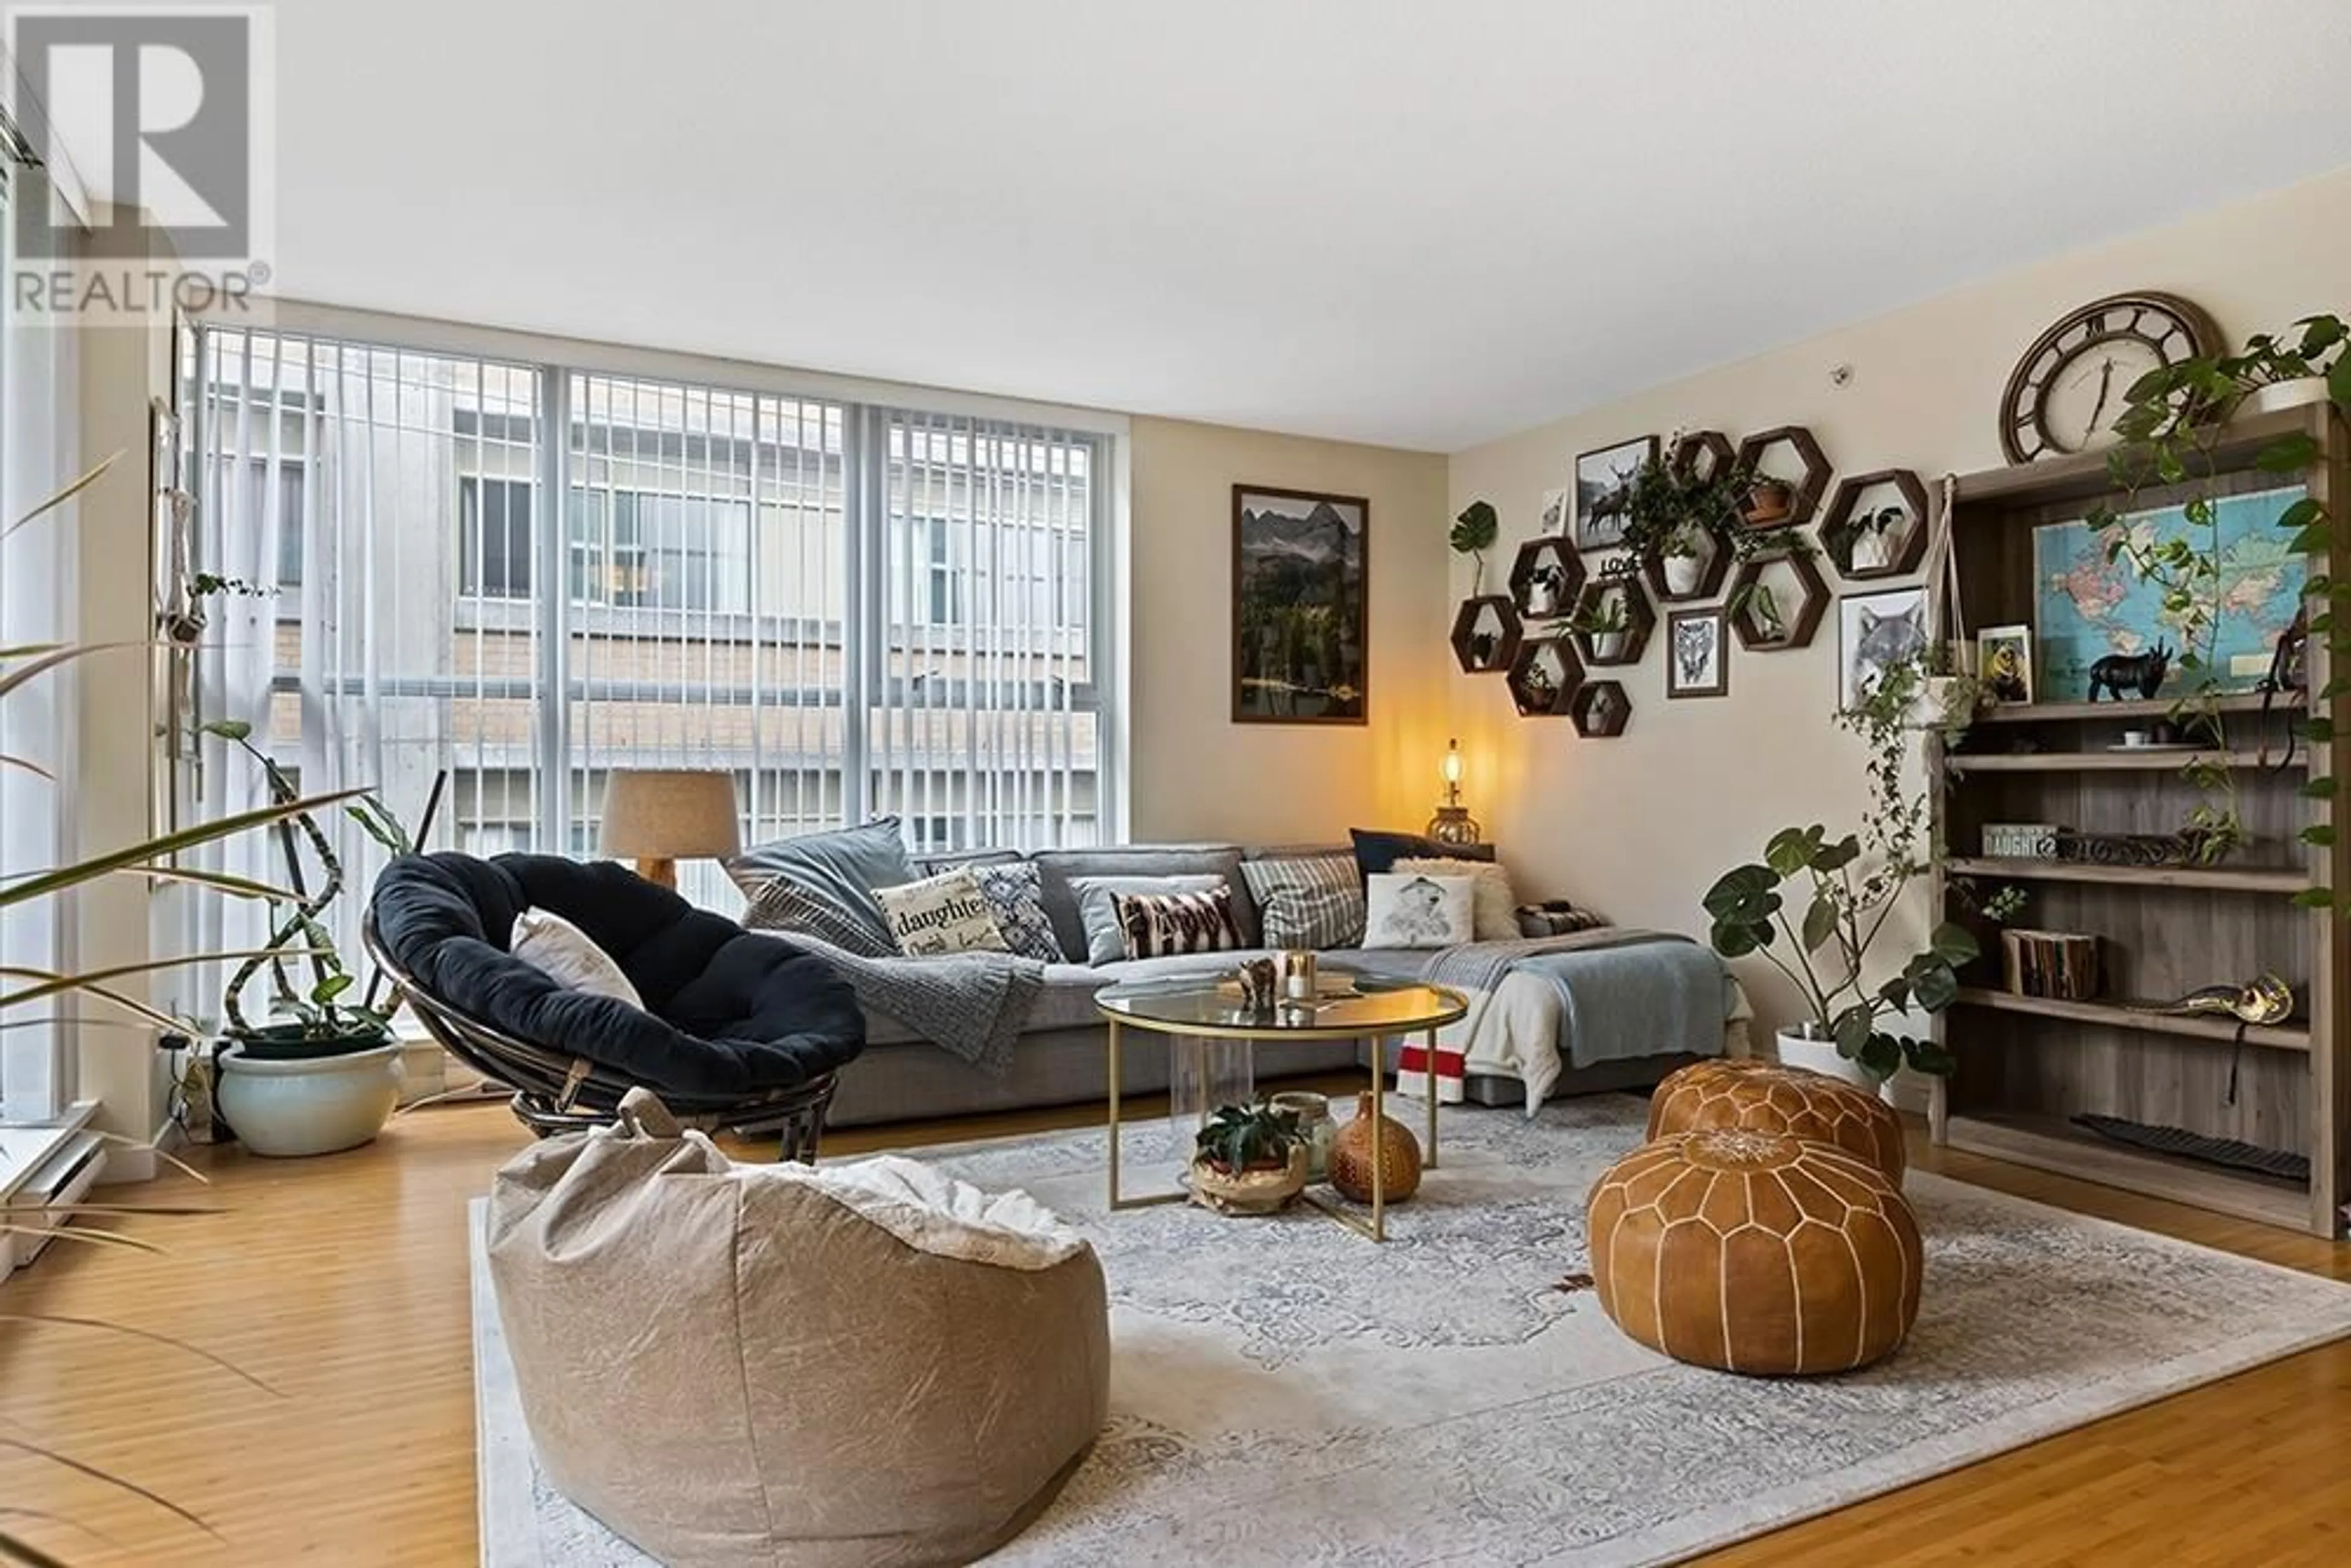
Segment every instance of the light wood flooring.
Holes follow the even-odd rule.
[[[475,1455],[464,1210],[525,1134],[499,1105],[425,1108],[401,1117],[374,1146],[326,1159],[279,1163],[204,1150],[210,1187],[176,1176],[137,1192],[139,1200],[211,1204],[225,1214],[111,1220],[118,1230],[168,1249],[162,1256],[62,1242],[0,1291],[0,1312],[96,1317],[194,1343],[268,1387],[266,1393],[183,1350],[90,1329],[0,1323],[0,1525],[77,1562],[186,1564],[461,1564],[475,1560]],[[1718,1554],[1709,1563],[1820,1568],[1899,1563],[2257,1564],[2351,1562],[2351,1341],[2254,1370]],[[1969,1180],[2316,1273],[2351,1279],[2351,1249],[1922,1145],[1917,1163]],[[1098,1113],[1080,1109],[827,1135],[828,1154],[1074,1124]],[[24,1452],[30,1442],[130,1478],[203,1517],[212,1538],[150,1502]]]

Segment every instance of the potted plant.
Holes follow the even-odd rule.
[[[1471,502],[1458,516],[1448,534],[1450,547],[1455,553],[1471,556],[1475,564],[1470,598],[1481,597],[1485,566],[1484,552],[1495,545],[1499,533],[1499,518],[1495,508],[1484,499]]]
[[[1197,1134],[1189,1185],[1193,1201],[1227,1214],[1266,1214],[1286,1207],[1305,1187],[1310,1162],[1309,1139],[1297,1111],[1263,1104],[1246,1107],[1229,1104],[1219,1107]]]
[[[1793,510],[1795,486],[1772,476],[1758,472],[1754,476],[1738,508],[1741,522],[1748,528],[1767,528],[1784,522]]]
[[[1559,613],[1561,596],[1565,585],[1565,572],[1557,563],[1546,561],[1529,575],[1524,612],[1530,618],[1550,618]]]
[[[1738,561],[1770,552],[1803,550],[1806,547],[1795,530],[1752,518],[1748,507],[1760,484],[1752,465],[1731,463],[1702,475],[1692,465],[1677,465],[1662,455],[1647,458],[1625,485],[1625,543],[1641,556],[1656,558],[1669,596],[1686,596],[1696,591],[1703,580],[1704,556],[1708,549],[1722,550]],[[1669,453],[1678,443],[1678,437],[1663,448]],[[1777,516],[1785,518],[1791,510],[1785,506]]]
[[[1783,829],[1770,839],[1760,862],[1733,868],[1705,896],[1712,946],[1727,959],[1760,955],[1796,986],[1808,1016],[1778,1034],[1781,1060],[1875,1087],[1905,1066],[1932,1075],[1948,1074],[1954,1061],[1937,1042],[1890,1028],[1914,1012],[1938,1013],[1957,1000],[1959,968],[1978,956],[1979,944],[1965,925],[1944,923],[1888,977],[1871,984],[1872,956],[1907,890],[1929,870],[1927,797],[1908,789],[1910,716],[1926,675],[1923,656],[1889,666],[1855,711],[1839,715],[1839,725],[1861,736],[1867,747],[1869,799],[1860,831],[1832,840],[1823,825]]]
[[[1619,592],[1604,590],[1588,597],[1570,619],[1571,628],[1587,638],[1592,657],[1598,662],[1613,661],[1622,656],[1629,629],[1629,617],[1623,596]]]
[[[321,919],[344,888],[344,866],[313,815],[305,810],[277,824],[293,903],[274,902],[270,936],[232,975],[224,991],[221,1042],[213,1058],[220,1113],[239,1139],[257,1155],[286,1156],[329,1153],[360,1145],[374,1138],[396,1104],[401,1081],[400,1048],[392,1035],[388,1014],[348,998],[355,982]],[[244,750],[261,767],[273,805],[292,806],[302,799],[290,779],[252,740],[250,725],[224,719],[200,728]],[[394,854],[409,852],[408,836],[391,812],[361,795],[343,803],[343,809],[369,835]],[[246,1010],[246,993],[266,977],[272,1021],[256,1023]],[[305,887],[314,870],[319,879],[314,891]]]

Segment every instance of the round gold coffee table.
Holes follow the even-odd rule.
[[[1466,1016],[1468,1002],[1463,993],[1446,988],[1354,975],[1352,989],[1305,1001],[1285,1002],[1270,1013],[1249,1011],[1230,993],[1207,977],[1114,985],[1096,993],[1096,1007],[1108,1023],[1108,1178],[1110,1207],[1114,1210],[1185,1200],[1182,1191],[1123,1198],[1119,1188],[1123,1032],[1130,1028],[1176,1039],[1228,1040],[1277,1045],[1395,1037],[1425,1032],[1427,1053],[1427,1121],[1423,1168],[1437,1166],[1437,1103],[1435,1082],[1437,1030]],[[1303,1195],[1310,1205],[1374,1241],[1384,1241],[1384,1162],[1375,1158],[1369,1222],[1311,1192]],[[1372,1114],[1381,1115],[1384,1091],[1384,1051],[1374,1050],[1371,1075]]]

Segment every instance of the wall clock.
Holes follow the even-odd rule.
[[[2154,369],[2216,351],[2221,337],[2211,317],[2199,307],[2177,296],[2140,290],[2085,304],[2049,328],[2025,352],[2009,380],[2001,406],[2001,438],[2004,452],[2014,464],[2090,450],[2113,443],[2111,425],[2122,411],[2131,384]]]

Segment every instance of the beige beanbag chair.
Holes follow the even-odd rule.
[[[1043,1509],[1083,1457],[1104,1419],[1110,1357],[1104,1280],[1091,1247],[1023,1193],[991,1197],[908,1160],[888,1156],[818,1170],[794,1164],[736,1165],[641,1089],[623,1101],[619,1125],[536,1144],[499,1172],[491,1199],[488,1260],[528,1428],[549,1476],[570,1499],[666,1563],[835,1568],[968,1563],[1010,1540]]]

